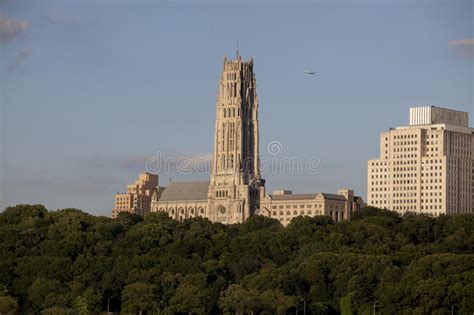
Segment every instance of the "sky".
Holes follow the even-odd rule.
[[[266,192],[283,188],[299,192],[334,192],[343,187],[353,189],[365,198],[367,187],[367,159],[378,158],[379,134],[391,127],[407,125],[409,107],[423,105],[435,105],[466,111],[474,119],[473,91],[474,53],[474,2],[458,0],[306,1],[148,1],[0,0],[0,209],[21,203],[44,204],[48,209],[77,208],[93,214],[110,216],[115,194],[137,179],[138,173],[148,170],[158,172],[160,185],[166,186],[170,180],[204,180],[210,176],[204,169],[177,166],[183,157],[191,162],[209,159],[212,153],[216,97],[224,56],[235,58],[237,44],[243,59],[253,58],[259,98],[260,149],[263,160],[290,159],[318,161],[312,172],[265,168]],[[169,169],[153,163],[157,159],[171,161]],[[277,143],[279,154],[268,152],[269,145]],[[318,71],[317,76],[305,75],[304,70]]]

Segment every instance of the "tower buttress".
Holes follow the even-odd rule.
[[[209,189],[209,197],[218,203],[225,204],[224,200],[228,203],[236,203],[244,219],[254,211],[259,204],[259,189],[265,185],[260,175],[259,144],[258,100],[256,90],[256,80],[253,70],[253,59],[243,61],[237,49],[235,60],[224,59],[224,68],[220,80],[218,97],[216,103],[216,114],[214,144],[214,151],[211,170],[211,181]],[[236,205],[227,205],[231,208]]]

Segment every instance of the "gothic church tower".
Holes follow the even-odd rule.
[[[210,184],[208,193],[209,203],[209,216],[212,221],[227,223],[236,223],[243,222],[259,208],[260,198],[264,198],[264,182],[260,175],[259,143],[258,100],[256,92],[256,81],[253,69],[253,59],[244,62],[237,51],[236,60],[230,60],[224,59],[224,69],[220,80],[219,91],[216,104],[216,115],[213,158],[212,163]]]

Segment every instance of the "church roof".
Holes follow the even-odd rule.
[[[327,199],[337,200],[341,200],[345,201],[346,199],[346,197],[345,196],[336,194],[322,193],[323,196]]]
[[[317,197],[318,193],[310,193],[306,194],[292,194],[274,195],[270,195],[270,198],[274,200],[305,200],[314,199]],[[322,196],[326,199],[336,200],[340,200],[344,201],[347,199],[342,195],[325,193],[321,193]]]
[[[192,200],[203,200],[207,199],[208,190],[210,183],[209,181],[193,181],[191,182],[172,182],[169,186],[165,188],[159,200],[160,201],[169,201]]]
[[[270,195],[270,197],[274,200],[291,200],[310,199],[314,199],[316,196],[315,192],[311,194],[290,194],[274,195]]]
[[[363,202],[363,198],[360,196],[354,196],[354,201],[359,202],[357,201]]]

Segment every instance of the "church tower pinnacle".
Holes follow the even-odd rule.
[[[260,195],[264,193],[264,182],[260,177],[259,149],[258,97],[256,91],[256,81],[253,69],[253,59],[243,61],[237,48],[235,60],[224,59],[223,70],[219,86],[219,91],[216,104],[216,114],[214,144],[214,151],[211,169],[211,178],[209,190],[209,197],[216,210],[216,221],[242,222],[252,214],[259,205]]]

